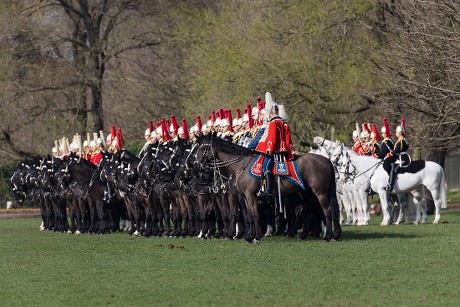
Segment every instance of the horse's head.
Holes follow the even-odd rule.
[[[102,182],[108,182],[113,184],[117,179],[117,177],[121,167],[121,156],[118,152],[114,154],[106,157],[103,164],[101,164],[101,170],[100,175],[99,175]]]
[[[151,145],[149,145],[147,152],[142,158],[137,167],[137,171],[140,178],[144,179],[144,184],[147,185],[147,181],[148,182],[153,179],[155,163],[157,154],[157,146]]]
[[[67,160],[57,166],[55,173],[55,180],[56,186],[59,190],[63,191],[67,189],[68,188],[71,181],[71,179],[70,175],[68,171],[68,160]]]
[[[342,145],[335,147],[330,153],[329,158],[335,168],[339,167],[342,163],[343,158],[346,151],[343,145],[342,143]]]
[[[10,180],[12,186],[12,190],[16,200],[21,203],[25,200],[30,190],[30,186],[28,183],[30,164],[30,160],[26,160],[21,162],[16,169],[13,174]]]
[[[343,157],[340,169],[340,180],[344,183],[355,178],[356,174],[356,169],[351,160],[350,155],[346,150],[343,155]]]

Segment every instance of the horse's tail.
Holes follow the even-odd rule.
[[[441,166],[441,179],[439,183],[439,191],[441,199],[441,207],[442,209],[446,209],[447,207],[447,192],[445,174],[444,170]]]
[[[340,210],[338,201],[337,196],[337,189],[336,185],[334,168],[332,166],[331,169],[331,180],[328,191],[328,200],[331,207],[332,215],[332,221],[334,225],[334,230],[333,239],[338,240],[340,236],[341,232],[340,219]]]

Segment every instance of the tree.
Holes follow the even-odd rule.
[[[48,152],[53,139],[72,134],[104,130],[104,115],[123,121],[136,120],[121,118],[117,106],[125,103],[126,95],[130,95],[138,82],[132,76],[156,82],[161,74],[167,73],[157,68],[165,51],[155,51],[153,47],[159,47],[170,34],[171,20],[169,12],[176,2],[168,1],[147,1],[131,0],[97,1],[43,0],[38,1],[24,1],[19,4],[14,1],[4,1],[1,20],[4,27],[0,56],[4,59],[2,91],[5,95],[2,101],[1,142],[5,144],[0,151],[0,158]],[[144,104],[149,95],[143,90],[128,99]],[[152,95],[162,97],[156,90]],[[127,82],[132,87],[125,91]],[[131,109],[138,109],[134,102]],[[158,86],[161,92],[166,86]],[[16,114],[11,119],[7,116],[12,114]],[[116,87],[123,87],[124,93]]]
[[[263,96],[266,91],[270,91],[277,102],[285,105],[290,115],[289,121],[297,142],[310,140],[316,135],[328,134],[330,128],[338,124],[351,128],[356,117],[371,108],[360,92],[364,88],[373,89],[376,85],[375,79],[369,78],[371,65],[364,56],[369,47],[369,28],[367,24],[375,7],[372,1],[335,2],[331,1],[268,1],[258,2],[236,1],[222,1],[219,6],[208,10],[200,10],[193,20],[193,30],[190,34],[194,39],[188,64],[195,74],[190,86],[192,92],[196,93],[193,103],[189,102],[190,108],[201,105],[201,112],[208,113],[210,108],[226,106],[239,107],[248,103],[254,104],[256,96]],[[348,134],[345,129],[340,129],[340,139],[348,140]]]
[[[372,96],[378,103],[380,113],[392,118],[394,123],[398,123],[400,117],[406,115],[409,137],[421,152],[423,158],[435,161],[443,165],[447,152],[460,144],[460,127],[459,123],[460,113],[460,62],[459,58],[460,50],[460,38],[458,30],[460,23],[460,4],[454,0],[441,0],[439,1],[379,1],[381,9],[380,19],[378,23],[382,42],[381,48],[377,50],[375,72],[386,86],[384,91],[375,92]]]

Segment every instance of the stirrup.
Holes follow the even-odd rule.
[[[264,198],[271,196],[274,196],[270,193],[267,192],[269,191],[265,191],[259,190],[256,195],[259,197]]]

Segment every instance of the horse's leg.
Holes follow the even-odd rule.
[[[325,233],[323,237],[324,240],[329,241],[332,237],[332,225],[333,215],[332,208],[329,203],[329,201],[327,195],[316,193],[319,203],[321,206],[323,210],[325,221],[325,225],[326,229]]]
[[[43,200],[40,198],[38,201],[39,204],[41,217],[42,221],[40,227],[39,226],[40,231],[42,231],[46,229],[46,211]]]
[[[405,194],[403,193],[399,193],[401,194],[397,194],[399,205],[399,215],[395,223],[397,225],[401,224],[405,222],[405,213],[407,209],[407,199]]]
[[[417,217],[423,225],[427,223],[427,206],[425,196],[425,188],[422,184],[416,191],[415,189],[414,202],[418,203],[417,210],[418,208]]]
[[[433,224],[438,224],[440,220],[441,206],[442,203],[441,194],[437,187],[431,186],[427,186],[428,190],[430,191],[433,198],[434,203],[435,207],[435,217],[433,221]],[[445,183],[440,183],[443,184]]]
[[[171,218],[170,203],[169,199],[165,194],[165,192],[161,191],[160,194],[160,201],[162,208],[164,221],[165,225],[165,229],[164,236],[168,237],[169,236],[171,235]]]
[[[71,233],[69,223],[67,216],[67,211],[68,203],[70,206],[68,207],[72,206],[71,202],[66,199],[68,198],[64,198],[60,204],[62,217],[63,223],[63,231]],[[73,223],[75,224],[75,214]]]
[[[105,225],[104,206],[104,201],[102,200],[96,200],[96,207],[98,218],[98,225],[97,234],[103,234],[105,229]]]
[[[259,223],[259,218],[260,218],[258,209],[257,204],[257,199],[255,193],[251,194],[250,193],[246,193],[247,214],[248,216],[249,227],[248,231],[246,235],[246,241],[252,243],[258,243],[261,236],[261,231]]]
[[[220,238],[222,234],[224,226],[223,227],[222,215],[216,199],[217,198],[213,197],[212,204],[213,205],[214,221],[210,226],[209,233],[205,236],[210,237]]]
[[[358,224],[359,214],[357,210],[356,201],[355,197],[354,196],[354,189],[350,183],[347,183],[346,187],[346,191],[350,205],[352,220],[351,225],[356,225]]]
[[[332,211],[332,223],[334,227],[334,231],[333,234],[332,239],[337,240],[340,238],[341,232],[342,231],[340,222],[339,213],[339,206],[337,198],[337,194],[335,191],[334,186],[334,182],[331,182],[331,185],[328,191],[328,199],[329,205]],[[367,197],[366,199],[366,208],[367,206]],[[317,220],[321,220],[319,216]]]
[[[391,199],[390,194],[386,191],[379,187],[378,189],[379,199],[380,201],[383,218],[383,219],[380,225],[382,226],[386,226],[390,224],[391,222],[389,201],[391,201]]]
[[[364,225],[368,225],[369,223],[369,219],[368,221],[369,214],[367,200],[367,194],[365,190],[356,188],[355,193],[356,200],[358,205],[359,216],[359,220],[358,225],[362,226]]]
[[[204,233],[206,216],[205,209],[206,195],[202,194],[198,194],[197,197],[197,203],[199,215],[199,223],[198,225],[199,229],[199,233],[197,236],[198,239],[203,239],[206,233]]]
[[[345,225],[349,226],[353,224],[353,211],[350,196],[349,198],[349,193],[343,193],[342,198],[342,200],[344,204],[347,217],[345,224]]]
[[[236,236],[236,219],[238,204],[238,200],[236,195],[230,192],[228,194],[228,204],[229,224],[229,229],[228,229],[226,238],[229,239],[233,239],[234,236]]]

